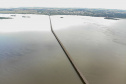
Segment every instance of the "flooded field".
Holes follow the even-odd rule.
[[[69,61],[64,53],[53,35],[50,30],[49,16],[39,15],[21,15],[17,14],[15,15],[11,15],[5,14],[7,15],[1,15],[1,17],[10,17],[14,19],[4,19],[0,20],[0,68],[0,84],[82,84],[82,83]]]
[[[89,84],[126,84],[126,38],[126,19],[114,20],[109,19],[105,19],[102,17],[97,17],[77,16],[51,16],[52,22],[52,26],[54,30],[58,37],[65,47],[73,59],[75,63],[76,63],[80,70],[86,78],[88,80]]]
[[[83,84],[75,71],[71,65],[68,59],[61,48],[51,31],[50,27],[49,16],[39,15],[16,14],[10,15],[12,14],[0,14],[1,19],[0,20],[0,77],[0,84]],[[98,17],[76,16],[51,16],[52,26],[56,34],[67,50],[80,70],[83,74],[90,84],[126,84],[126,45],[126,20],[124,19],[117,20],[105,19],[102,17]],[[10,19],[4,19],[4,17],[12,18]]]

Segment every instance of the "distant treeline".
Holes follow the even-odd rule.
[[[98,9],[82,8],[47,8],[35,7],[31,8],[25,7],[27,8],[16,8],[4,9],[0,9],[0,13],[9,14],[36,14],[51,15],[78,15],[87,16],[102,17],[106,17],[121,18],[126,18],[126,10],[110,9]]]

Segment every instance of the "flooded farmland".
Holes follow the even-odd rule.
[[[58,15],[60,16],[51,16],[52,22],[52,26],[56,34],[65,47],[79,68],[89,83],[90,84],[126,84],[126,38],[126,19],[114,20],[109,19],[105,19],[102,17],[97,17],[77,16],[62,16]]]
[[[49,17],[48,16],[40,15],[24,15],[18,14],[14,15],[4,14],[0,16],[3,17],[10,17],[14,19],[1,19],[0,22],[0,70],[0,84],[82,84],[81,80],[80,79],[71,65],[69,61],[59,45],[52,33],[50,29]]]
[[[80,79],[78,75],[72,66],[70,62],[55,38],[51,31],[50,25],[49,16],[44,15],[18,14],[0,14],[1,19],[0,20],[0,84],[83,84]],[[111,19],[105,19],[102,17],[91,17],[83,16],[59,15],[51,16],[51,20],[53,29],[57,36],[71,56],[74,62],[90,84],[126,84],[126,45],[126,19],[115,20]]]

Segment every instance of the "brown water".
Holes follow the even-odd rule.
[[[23,18],[21,17],[25,15],[16,15],[16,17],[12,17],[15,19],[7,20],[0,20],[0,26],[1,24],[0,31],[0,84],[82,84],[82,83],[78,76],[71,65],[61,48],[54,37],[50,30],[49,16],[37,15],[26,15],[32,17],[30,18]],[[1,15],[4,16],[11,16],[9,15]]]
[[[86,78],[88,80],[89,84],[126,84],[126,21],[125,19],[115,20],[108,20],[101,17],[95,17],[77,16],[53,16],[51,17],[52,21],[52,25],[54,29],[54,30],[61,41],[64,45],[67,50],[72,57],[79,68],[80,70]],[[59,18],[62,17],[64,18]]]

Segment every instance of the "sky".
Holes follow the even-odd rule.
[[[125,3],[126,5],[126,0],[0,0],[0,8],[9,8],[24,7],[54,7],[63,8],[61,7],[66,8],[99,8],[114,9],[125,9],[126,11],[126,7]]]

